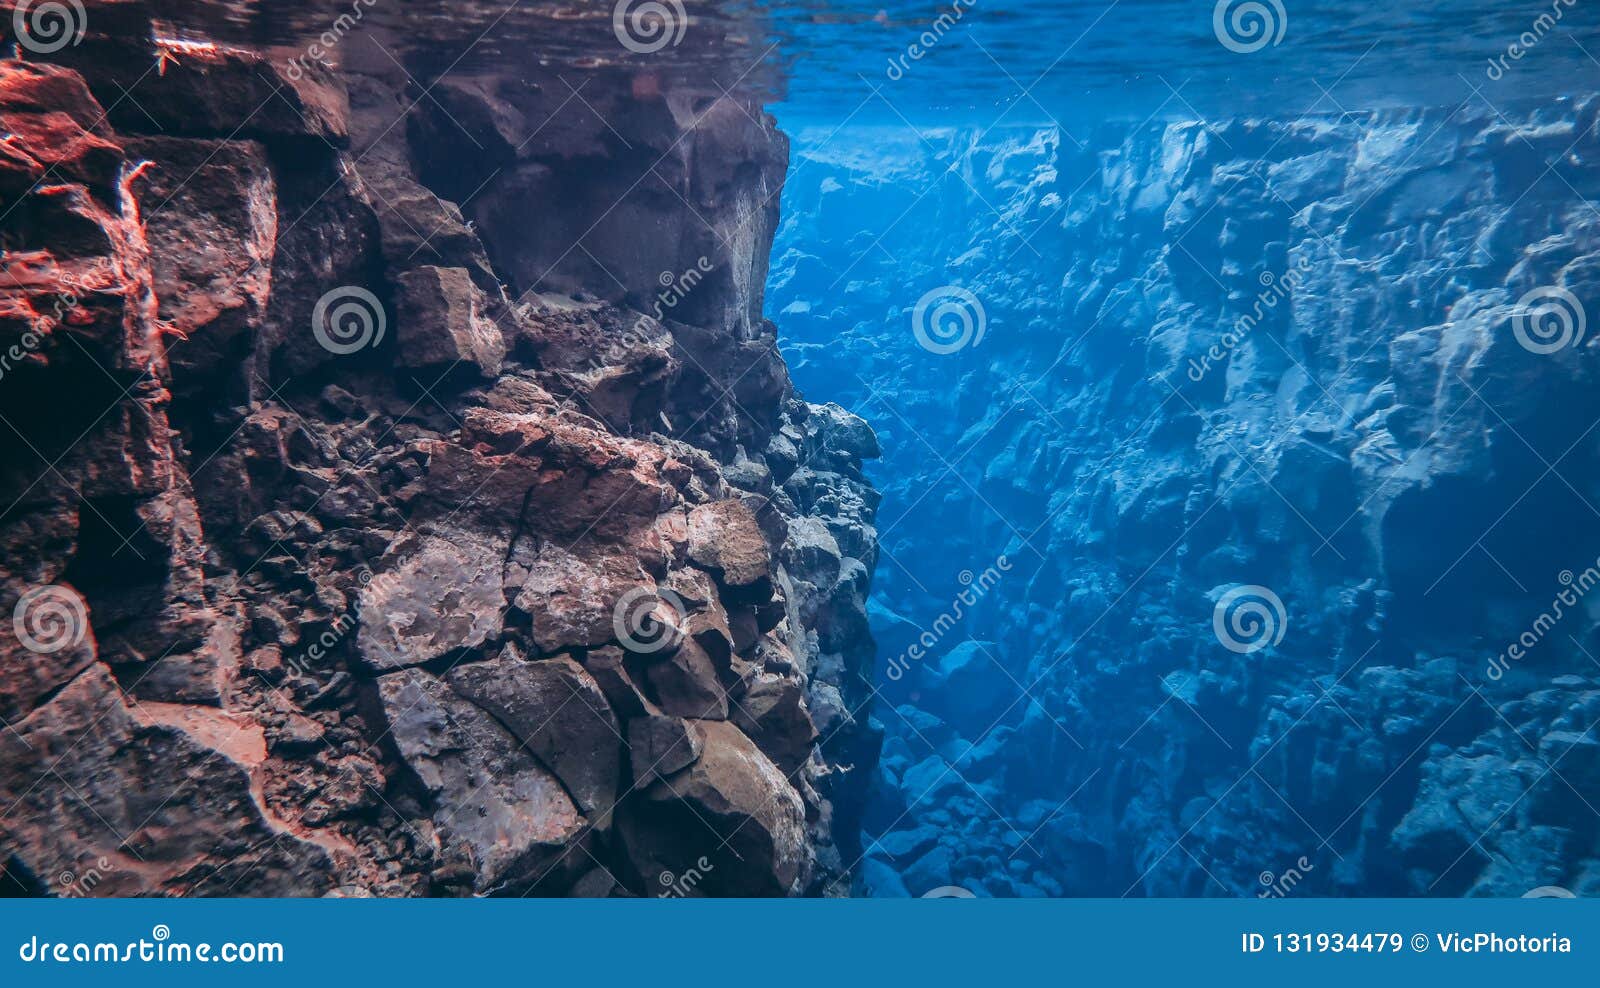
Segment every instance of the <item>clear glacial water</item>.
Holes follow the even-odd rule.
[[[784,47],[795,54],[789,84],[794,116],[837,121],[885,118],[989,125],[1046,122],[1087,125],[1102,119],[1293,114],[1456,102],[1489,81],[1489,63],[1526,32],[1536,32],[1533,56],[1510,62],[1514,79],[1496,98],[1521,98],[1564,91],[1578,79],[1600,79],[1594,36],[1600,13],[1581,4],[1506,3],[1489,0],[1400,0],[1380,4],[1317,2],[1210,3],[1203,0],[978,2],[969,5],[913,2],[859,5],[852,15],[783,17]],[[1534,25],[1541,13],[1557,18],[1551,27]]]
[[[1561,299],[1570,340],[1597,313],[1594,94],[1600,90],[1596,9],[1558,3],[979,3],[956,18],[930,3],[789,23],[788,99],[775,112],[796,138],[767,301],[795,379],[811,400],[836,400],[875,425],[885,457],[867,471],[884,495],[872,613],[884,749],[866,822],[865,891],[914,897],[954,886],[984,895],[1518,895],[1547,885],[1595,890],[1593,781],[1552,760],[1571,742],[1589,748],[1599,713],[1594,619],[1580,616],[1513,673],[1505,653],[1600,544],[1594,450],[1583,434],[1600,410],[1581,394],[1595,350],[1572,346],[1564,363],[1528,361],[1526,299]]]
[[[1400,0],[1378,4],[1299,0],[1112,0],[917,0],[756,2],[523,0],[465,0],[448,4],[403,0],[166,0],[103,6],[94,17],[101,24],[142,8],[155,11],[179,35],[249,45],[304,45],[344,18],[424,68],[423,75],[532,61],[566,67],[577,76],[615,66],[763,92],[778,102],[784,120],[838,124],[905,119],[922,124],[1090,123],[1101,119],[1356,111],[1384,105],[1439,105],[1461,100],[1481,86],[1499,103],[1569,91],[1600,78],[1600,8],[1566,0]],[[673,18],[672,41],[655,52],[631,52],[616,42],[618,10],[627,18],[664,10]],[[1506,63],[1501,82],[1489,79],[1491,59]],[[1527,55],[1507,56],[1520,38]]]

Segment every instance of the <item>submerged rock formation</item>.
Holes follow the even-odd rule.
[[[770,298],[798,382],[828,382],[844,404],[872,420],[884,442],[883,568],[873,608],[887,737],[868,829],[867,885],[877,894],[919,894],[950,883],[997,895],[1518,895],[1543,885],[1599,893],[1600,651],[1600,451],[1594,322],[1600,297],[1600,103],[1558,101],[1504,118],[1475,98],[1458,107],[1299,119],[1106,126],[1075,137],[1053,129],[798,134]]]
[[[61,894],[56,877],[95,868],[98,894],[252,895],[607,894],[787,895],[847,892],[876,741],[861,710],[871,650],[864,605],[875,560],[875,495],[860,466],[878,450],[865,423],[836,407],[807,404],[792,387],[761,306],[787,145],[753,96],[666,90],[615,70],[595,72],[576,102],[554,76],[453,73],[424,87],[393,58],[352,43],[344,72],[216,45],[160,53],[133,34],[91,37],[52,63],[0,62],[0,196],[4,196],[0,406],[0,607],[15,619],[0,636],[0,858],[12,891]]]

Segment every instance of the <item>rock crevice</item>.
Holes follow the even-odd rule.
[[[696,894],[786,895],[848,892],[864,792],[839,766],[873,761],[861,674],[871,660],[864,601],[875,550],[873,489],[861,479],[871,430],[840,408],[807,404],[791,385],[761,298],[788,145],[752,97],[643,91],[623,72],[599,72],[586,90],[588,112],[560,114],[555,78],[451,77],[425,101],[399,66],[353,56],[344,72],[289,70],[268,55],[221,48],[139,76],[140,44],[94,35],[55,64],[0,62],[0,193],[7,199],[0,347],[16,356],[4,366],[0,604],[54,639],[1,635],[0,862],[16,888],[49,892],[51,877],[104,858],[114,866],[102,894],[240,895],[661,894],[692,869]],[[116,97],[137,81],[139,115]]]

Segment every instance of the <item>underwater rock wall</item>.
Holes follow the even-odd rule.
[[[761,298],[788,145],[756,101],[732,94],[669,92],[619,71],[586,79],[582,101],[533,66],[515,79],[457,73],[426,89],[391,55],[350,38],[344,72],[223,46],[152,49],[147,29],[92,37],[53,64],[0,62],[0,195],[4,195],[0,405],[0,607],[15,618],[0,637],[0,860],[11,892],[72,895],[61,877],[94,871],[97,895],[785,895],[847,892],[877,743],[861,710],[872,646],[866,623],[877,496],[861,473],[877,446],[865,423],[835,406],[807,404],[791,385]]]
[[[1519,895],[1543,885],[1600,893],[1599,784],[1600,443],[1593,320],[1600,297],[1600,153],[1595,99],[1526,108],[1509,120],[1477,99],[1452,108],[1281,121],[1161,122],[1069,134],[1057,129],[799,132],[768,298],[797,382],[820,387],[874,424],[883,445],[880,574],[872,605],[885,746],[868,821],[866,884],[874,894],[922,894],[946,884],[995,895]]]

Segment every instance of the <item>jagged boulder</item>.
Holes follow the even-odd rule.
[[[628,741],[634,786],[646,787],[653,781],[673,775],[693,763],[700,755],[702,744],[700,733],[692,729],[689,722],[681,718],[664,716],[644,716],[630,721],[628,727]]]
[[[278,220],[273,207],[277,193],[266,148],[254,141],[220,141],[150,137],[129,141],[129,153],[152,163],[135,187],[144,200],[157,204],[145,218],[160,318],[185,338],[185,346],[172,348],[174,372],[179,389],[218,388],[217,376],[232,386],[238,360],[249,351],[269,305]]]
[[[584,660],[585,667],[591,674],[612,708],[623,719],[660,714],[659,708],[646,694],[633,670],[629,668],[627,655],[620,647],[609,647],[589,650]]]
[[[617,720],[595,680],[574,660],[565,656],[528,662],[509,646],[497,660],[458,665],[445,678],[453,690],[489,713],[550,770],[555,773],[585,815],[599,826],[608,826],[610,813],[618,795],[622,740]]]
[[[378,691],[394,744],[435,807],[431,818],[440,835],[445,867],[452,863],[469,865],[466,877],[474,891],[486,891],[509,883],[532,889],[550,878],[553,870],[564,863],[562,852],[583,835],[587,822],[557,779],[497,719],[429,673],[409,668],[379,678]]]
[[[465,268],[422,266],[401,274],[398,287],[399,361],[402,366],[422,373],[428,386],[440,377],[459,368],[469,369],[478,376],[492,379],[499,374],[507,350],[500,328],[485,313],[486,300]]]
[[[616,639],[616,611],[631,591],[648,586],[648,577],[637,555],[619,547],[582,544],[570,552],[560,540],[541,540],[536,548],[530,544],[519,545],[513,552],[513,566],[523,570],[522,584],[515,598],[515,607],[530,617],[534,642],[542,652],[553,653],[577,647],[598,647]]]
[[[359,597],[361,624],[357,646],[368,668],[379,671],[424,664],[452,653],[481,646],[500,629],[504,600],[500,584],[504,549],[490,545],[486,540],[462,533],[451,539],[428,536],[399,547],[389,568],[374,576]]]
[[[722,721],[691,721],[690,729],[698,739],[700,755],[688,768],[647,788],[623,818],[623,835],[632,866],[644,876],[682,875],[687,868],[705,863],[699,894],[745,896],[789,895],[802,888],[812,864],[801,797],[784,775],[737,727]]]
[[[787,773],[795,773],[809,757],[818,735],[807,708],[804,691],[798,679],[763,672],[755,677],[733,704],[731,720]]]
[[[753,512],[740,500],[726,500],[698,506],[688,516],[688,553],[691,560],[711,572],[740,599],[764,599],[771,594],[770,556],[764,537]]]
[[[728,692],[711,654],[693,638],[685,638],[669,656],[649,663],[647,675],[662,710],[670,715],[700,719],[723,720],[728,716]]]

